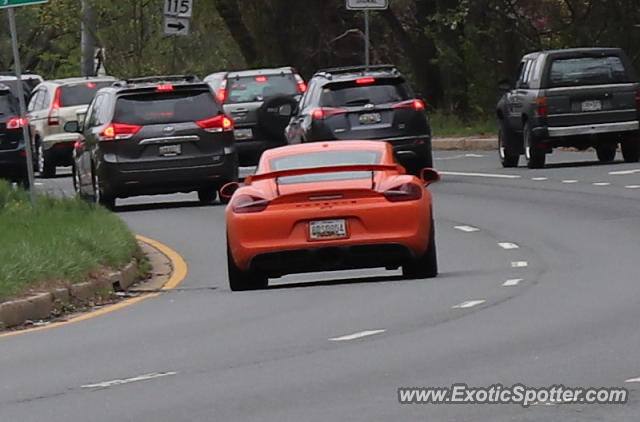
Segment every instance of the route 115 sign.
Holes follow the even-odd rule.
[[[164,12],[165,16],[171,16],[185,18],[191,18],[193,13],[193,0],[164,0],[165,5]]]
[[[389,4],[389,0],[346,0],[346,6],[348,10],[384,10],[388,8]]]

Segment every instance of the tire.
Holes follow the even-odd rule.
[[[53,158],[51,152],[44,150],[44,149],[41,143],[39,143],[37,157],[38,155],[38,167],[40,174],[41,178],[50,178],[55,177],[56,173],[56,165]]]
[[[529,123],[525,122],[523,129],[523,140],[525,148],[525,157],[527,161],[527,167],[531,169],[537,169],[545,167],[546,153],[538,148],[533,144],[534,139],[531,130]]]
[[[237,267],[233,258],[227,240],[227,256],[228,272],[229,286],[232,291],[243,291],[263,289],[268,286],[268,278],[256,272],[242,270]]]
[[[634,163],[640,161],[640,139],[636,138],[632,140],[627,140],[621,143],[622,156],[625,162],[630,163]]]
[[[520,152],[514,149],[514,140],[515,136],[504,121],[501,122],[498,135],[499,157],[501,164],[504,168],[513,168],[518,167],[520,156]]]
[[[610,162],[614,160],[616,155],[617,149],[617,144],[613,143],[604,143],[596,146],[596,152],[599,162]]]
[[[403,277],[407,279],[419,279],[432,278],[436,277],[438,273],[436,244],[435,239],[435,228],[433,218],[431,221],[431,232],[428,247],[424,254],[418,257],[413,261],[402,266]]]
[[[99,181],[99,177],[93,172],[93,183],[94,199],[95,203],[101,205],[110,210],[115,210],[116,197],[113,195],[107,195],[101,190]]]
[[[198,197],[199,200],[202,205],[210,205],[214,203],[216,199],[217,195],[217,189],[213,188],[207,188],[205,189],[201,189],[197,191]]]

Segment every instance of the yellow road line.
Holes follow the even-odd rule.
[[[140,296],[131,298],[115,304],[106,306],[98,310],[77,316],[65,321],[53,323],[48,325],[22,330],[14,331],[0,334],[0,338],[9,337],[63,326],[83,321],[107,314],[135,304],[147,299],[159,296],[159,293],[151,293]],[[188,272],[188,267],[186,262],[182,256],[167,246],[155,240],[137,234],[136,238],[141,241],[149,244],[159,250],[169,258],[173,269],[171,277],[163,287],[162,290],[170,290],[175,288],[186,279]]]

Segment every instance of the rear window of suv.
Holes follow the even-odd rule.
[[[0,92],[0,115],[8,115],[17,114],[18,108],[17,100],[11,93],[7,92]]]
[[[356,106],[368,104],[384,104],[404,101],[412,98],[411,94],[406,84],[403,80],[397,79],[378,79],[373,82],[363,83],[358,83],[357,81],[341,82],[326,85],[322,90],[320,101],[320,105],[324,107],[333,107]]]
[[[232,77],[228,78],[227,83],[228,96],[225,103],[238,103],[263,101],[264,98],[276,95],[295,95],[299,94],[296,80],[293,74],[278,74],[272,75],[245,76],[237,78]]]
[[[112,86],[113,81],[106,81],[96,82],[88,81],[79,84],[69,85],[61,87],[60,102],[62,107],[67,107],[81,105],[86,105],[90,104],[98,90],[104,87]]]
[[[179,90],[168,92],[133,94],[123,96],[117,99],[114,121],[127,124],[144,125],[173,123],[192,122],[206,119],[218,115],[221,111],[209,89],[205,90]]]
[[[620,58],[616,56],[604,56],[602,57],[585,57],[561,59],[553,60],[550,71],[550,85],[556,87],[616,83],[624,83],[629,81],[623,64]]]

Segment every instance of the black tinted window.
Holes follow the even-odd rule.
[[[16,98],[12,94],[0,92],[0,114],[17,114],[18,110],[18,103]]]
[[[356,82],[329,84],[322,89],[320,103],[321,106],[330,107],[355,106],[369,104],[383,104],[403,101],[412,98],[407,86],[401,80],[379,80],[370,84],[359,84]]]
[[[227,79],[227,86],[228,94],[227,103],[236,103],[260,101],[264,100],[264,98],[276,95],[295,95],[299,93],[297,87],[297,82],[292,74],[286,74],[284,75],[271,75],[231,78]]]
[[[628,80],[623,63],[618,56],[607,56],[603,57],[585,57],[554,60],[551,65],[550,76],[550,84],[553,86],[570,86],[596,84],[619,83],[628,82]]]
[[[60,98],[62,107],[81,105],[87,105],[91,103],[97,91],[101,88],[110,86],[114,83],[110,81],[106,82],[85,82],[75,85],[70,85],[61,87],[61,96]]]
[[[381,157],[380,151],[364,150],[343,150],[341,151],[334,151],[318,152],[275,158],[270,161],[270,166],[274,171],[307,168],[313,168],[330,166],[349,165],[379,164]],[[340,172],[336,173],[313,174],[300,176],[283,177],[277,181],[282,184],[306,183],[311,182],[354,179],[367,178],[371,177],[371,172]]]
[[[180,90],[178,91],[138,94],[128,95],[121,97],[117,100],[114,121],[121,123],[141,125],[188,122],[203,120],[218,115],[221,111],[210,91],[206,90],[188,91]]]

